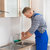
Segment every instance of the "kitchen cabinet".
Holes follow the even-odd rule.
[[[18,16],[21,16],[20,21],[20,30],[21,32],[25,32],[30,28],[31,24],[31,20],[27,18],[22,14],[22,10],[26,7],[30,7],[31,9],[32,5],[32,0],[20,0],[20,5],[19,9],[20,15]]]
[[[9,12],[7,13],[5,13],[5,17],[18,17],[18,12],[19,6],[18,8],[19,4],[18,6],[19,0],[5,0],[5,11]]]
[[[24,7],[30,7],[31,9],[31,3],[32,5],[31,1],[33,0],[20,0],[20,4],[19,11],[22,15],[22,9],[23,11]]]
[[[0,17],[17,17],[21,16],[23,8],[26,7],[31,7],[31,0],[0,0],[0,10],[3,12],[0,12]]]
[[[4,16],[4,12],[1,12],[2,11],[4,11],[4,0],[0,0],[0,12],[0,17],[3,17]]]
[[[19,5],[19,0],[0,0],[0,17],[18,17],[19,13],[19,6],[18,3]]]

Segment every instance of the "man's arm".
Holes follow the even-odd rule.
[[[38,15],[36,15],[32,22],[31,28],[28,30],[31,34],[35,33],[35,32],[38,28],[40,24],[40,16]]]
[[[40,24],[40,20],[39,22],[40,16],[38,14],[37,17],[36,15],[34,19],[33,19],[31,28],[26,32],[24,34],[26,35],[22,38],[25,39],[26,39],[30,37],[31,35],[32,37],[32,35],[38,28]]]

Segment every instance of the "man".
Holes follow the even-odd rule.
[[[38,13],[35,13],[35,12],[30,9],[32,8],[26,7],[25,7],[22,12],[27,18],[31,18],[31,23],[32,21],[31,28],[26,32],[22,32],[22,40],[24,40],[32,36],[33,33],[35,33],[35,37],[36,45],[36,50],[47,50],[48,40],[47,29],[46,31],[47,27],[46,22],[44,20],[42,15]],[[33,39],[33,38],[32,37],[32,39]]]

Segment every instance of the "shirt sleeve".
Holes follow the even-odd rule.
[[[37,30],[40,24],[39,18],[41,17],[38,15],[36,15],[32,22],[32,23],[31,27],[28,31],[32,34]]]

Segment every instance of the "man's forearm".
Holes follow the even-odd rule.
[[[26,39],[32,36],[32,34],[31,33],[27,31],[28,32],[25,32],[24,40],[25,39]]]

